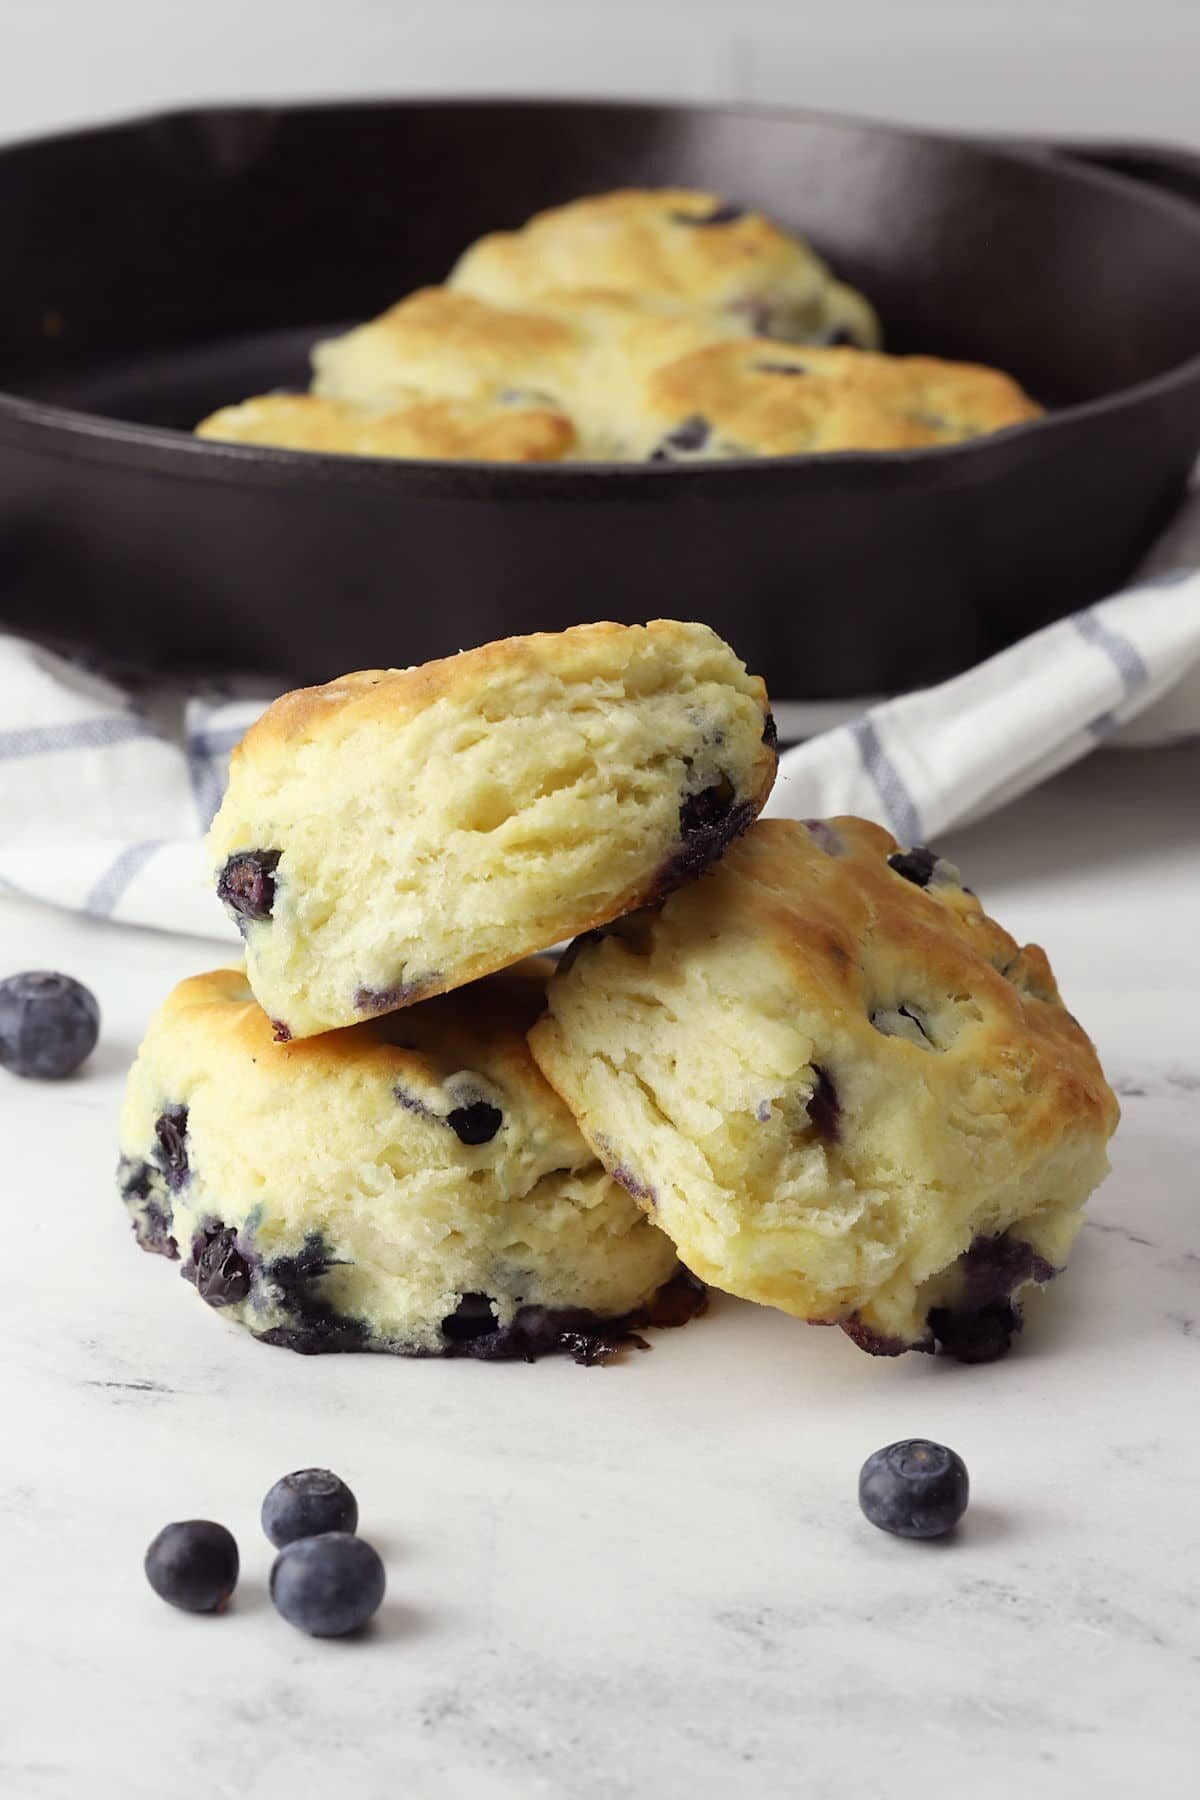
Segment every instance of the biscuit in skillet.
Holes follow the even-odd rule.
[[[569,420],[551,407],[489,401],[414,399],[383,412],[311,395],[268,395],[218,410],[196,428],[199,436],[218,441],[379,458],[537,462],[562,460],[574,446],[575,432]]]
[[[781,339],[818,342],[846,341],[873,348],[879,341],[879,324],[866,298],[834,279],[828,267],[803,240],[784,231],[760,212],[738,208],[701,189],[625,189],[582,199],[538,214],[517,231],[491,233],[465,251],[446,280],[449,288],[501,306],[535,305],[546,290],[605,289],[637,296],[641,301],[732,320],[745,332]]]
[[[1009,376],[987,367],[926,357],[895,357],[852,349],[780,346],[760,340],[718,342],[646,371],[632,394],[624,437],[632,456],[671,461],[921,447],[958,442],[1035,418],[1041,410]]]

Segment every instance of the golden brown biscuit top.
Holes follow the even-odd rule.
[[[649,371],[641,388],[647,434],[664,441],[667,456],[692,452],[708,457],[746,453],[785,455],[809,451],[917,447],[955,441],[1036,417],[1040,410],[1012,379],[990,368],[925,357],[894,357],[856,349],[789,345],[762,339],[716,342]]]
[[[577,324],[553,313],[496,306],[445,288],[425,288],[405,298],[377,318],[340,337],[318,344],[313,351],[314,391],[326,398],[342,399],[374,407],[386,407],[397,392],[403,400],[423,395],[448,398],[515,397],[553,405],[560,391],[562,372],[576,362],[585,340]]]
[[[171,992],[156,1018],[155,1031],[164,1035],[197,1034],[209,1053],[220,1058],[224,1068],[255,1066],[272,1079],[309,1086],[360,1070],[373,1073],[417,1093],[439,1085],[452,1076],[476,1070],[560,1124],[566,1137],[576,1135],[565,1110],[534,1064],[524,1036],[544,1006],[545,987],[555,964],[547,957],[532,957],[461,990],[431,997],[416,1008],[382,1016],[310,1038],[284,1043],[275,1041],[272,1024],[253,997],[242,968],[225,968],[184,980]]]
[[[735,909],[738,931],[751,931],[772,949],[787,983],[803,996],[806,1007],[828,1013],[870,1053],[879,1033],[943,1054],[922,1071],[925,1081],[957,1082],[967,1062],[986,1086],[997,1115],[1029,1108],[1047,1120],[1046,1133],[1061,1136],[1064,1119],[1107,1136],[1115,1127],[1119,1111],[1090,1039],[1062,1004],[1047,958],[1038,945],[1019,947],[961,884],[957,870],[925,849],[904,853],[888,831],[858,818],[838,817],[825,821],[760,820],[730,851],[702,895],[681,894],[667,904],[681,917],[722,903],[717,884],[729,883],[723,905]]]
[[[733,207],[705,190],[669,189],[621,190],[579,200],[538,214],[517,231],[488,234],[464,253],[447,279],[450,287],[505,305],[534,299],[549,288],[595,288],[668,298],[684,307],[718,307],[757,295],[774,280],[785,277],[790,291],[821,288],[829,279],[829,270],[805,243],[783,231],[760,212]]]
[[[575,430],[564,414],[547,407],[486,401],[419,399],[383,412],[312,395],[269,395],[219,410],[197,427],[197,435],[216,440],[329,453],[350,453],[366,457],[531,462],[562,460],[575,445]]]
[[[254,759],[288,751],[295,741],[327,731],[348,731],[369,718],[397,724],[451,695],[465,705],[485,695],[489,711],[528,703],[531,682],[565,687],[595,681],[628,694],[650,694],[671,683],[714,681],[734,685],[755,698],[766,719],[768,706],[764,682],[750,675],[721,638],[706,625],[659,619],[644,626],[604,622],[577,626],[561,632],[512,637],[407,669],[353,672],[324,685],[290,691],[276,700],[252,726],[232,756]]]

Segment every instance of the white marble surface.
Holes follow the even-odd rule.
[[[1069,1001],[1095,1035],[1126,1107],[1110,1180],[1097,1197],[1072,1270],[1033,1312],[1023,1343],[1006,1365],[969,1370],[925,1358],[872,1362],[844,1339],[732,1301],[611,1370],[297,1357],[253,1344],[196,1303],[170,1265],[136,1253],[110,1183],[119,1083],[146,1016],[168,984],[212,957],[211,946],[0,904],[0,963],[65,967],[93,985],[104,1004],[105,1037],[89,1072],[58,1088],[0,1079],[5,1448],[0,1476],[0,1791],[7,1800],[282,1800],[300,1793],[425,1800],[705,1800],[709,1796],[1122,1796],[1193,1792],[1200,1742],[1200,750],[1102,757],[944,845],[1012,930],[1048,944]],[[271,1613],[256,1506],[272,1478],[309,1462],[329,1462],[359,1491],[363,1527],[389,1562],[390,1598],[365,1641],[323,1644],[298,1636]],[[957,1541],[922,1547],[885,1538],[857,1514],[855,1475],[870,1449],[908,1433],[948,1440],[970,1464],[974,1503]],[[240,1538],[244,1574],[235,1607],[222,1619],[189,1619],[156,1601],[139,1571],[145,1541],[169,1517],[224,1519]]]

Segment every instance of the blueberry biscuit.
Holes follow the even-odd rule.
[[[705,868],[759,813],[774,779],[777,750],[764,687],[707,626],[659,620],[645,627],[601,624],[506,640],[414,669],[367,672],[283,696],[252,729],[233,756],[229,788],[208,839],[217,891],[244,932],[250,984],[281,1038],[310,1036],[454,988],[649,902]]]
[[[1041,410],[1010,377],[989,367],[918,356],[896,357],[847,348],[780,347],[758,340],[717,342],[648,369],[633,390],[625,444],[629,458],[673,461],[912,448],[959,442],[1036,418]]]
[[[514,1359],[565,1349],[581,1360],[600,1360],[639,1323],[680,1323],[701,1304],[698,1287],[678,1271],[673,1247],[601,1167],[529,1057],[523,1032],[542,1003],[548,963],[529,962],[472,989],[320,1039],[281,1048],[237,969],[182,982],[156,1014],[129,1079],[121,1122],[120,1187],[142,1247],[173,1259],[203,1300],[265,1341],[307,1353],[354,1350]]]
[[[1065,1264],[1088,1194],[1103,1179],[1118,1109],[1087,1036],[1062,1005],[1044,952],[1017,944],[987,916],[951,866],[924,847],[903,852],[882,828],[848,817],[825,822],[759,821],[707,878],[652,909],[579,941],[549,986],[549,1012],[531,1031],[532,1052],[603,1161],[675,1242],[686,1265],[711,1284],[821,1324],[839,1323],[862,1348],[881,1355],[940,1344],[966,1361],[1003,1353],[1020,1322],[1019,1291],[1054,1276]]]
[[[196,427],[198,436],[221,441],[380,458],[499,461],[519,463],[562,460],[572,450],[576,435],[568,418],[548,404],[478,400],[413,399],[381,411],[316,395],[269,395],[219,410]]]
[[[321,398],[381,409],[410,404],[419,397],[518,405],[556,403],[568,389],[591,336],[586,323],[548,309],[501,307],[443,288],[426,288],[407,296],[378,317],[337,338],[318,343],[312,351],[313,392]]]
[[[735,207],[709,192],[688,189],[618,190],[538,213],[520,231],[490,233],[466,251],[449,276],[447,286],[498,306],[533,306],[549,290],[599,290],[636,295],[640,301],[732,321],[747,335],[820,343],[849,342],[872,348],[879,343],[879,324],[866,298],[833,279],[828,266],[800,239],[783,231],[760,212]]]

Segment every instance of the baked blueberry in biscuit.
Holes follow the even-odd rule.
[[[1088,1037],[1063,1006],[1043,951],[1016,944],[932,851],[902,851],[885,830],[855,818],[757,822],[702,881],[582,942],[550,981],[548,1011],[529,1034],[534,1056],[607,1166],[678,1246],[683,1261],[707,1283],[821,1324],[838,1323],[863,1348],[882,1355],[936,1345],[969,1362],[1003,1355],[1020,1323],[1020,1293],[1053,1277],[1065,1265],[1089,1193],[1103,1179],[1118,1109]]]
[[[205,1304],[268,1343],[307,1353],[368,1350],[505,1360],[564,1351],[585,1362],[602,1361],[642,1325],[680,1323],[702,1305],[702,1289],[679,1269],[674,1248],[598,1161],[530,1057],[524,1034],[543,1003],[549,962],[532,961],[457,993],[323,1037],[279,1047],[240,970],[219,971],[181,983],[155,1017],[130,1076],[121,1121],[120,1190],[142,1248],[181,1260],[181,1275]],[[164,1118],[187,1146],[187,1179],[174,1182],[172,1160],[162,1155]]]
[[[645,627],[602,624],[507,640],[418,668],[360,673],[277,700],[233,755],[229,788],[208,839],[215,884],[244,932],[250,985],[278,1031],[294,1040],[413,1004],[627,913],[703,870],[753,820],[768,796],[777,762],[764,687],[706,625],[659,621]],[[231,877],[270,845],[271,905],[246,906],[251,881]]]

